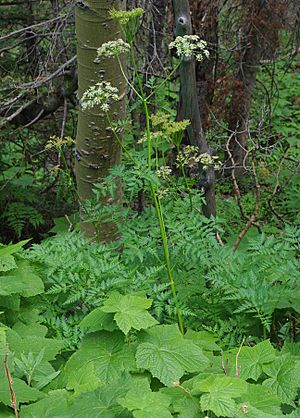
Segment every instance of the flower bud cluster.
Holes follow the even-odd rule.
[[[185,35],[176,37],[174,41],[169,44],[169,49],[176,49],[176,55],[180,58],[184,58],[188,57],[193,56],[195,57],[197,61],[202,61],[205,55],[208,59],[209,55],[207,48],[206,50],[207,45],[206,41],[200,39],[198,35]]]
[[[118,20],[121,25],[125,25],[128,24],[131,19],[134,19],[139,18],[144,14],[144,10],[141,8],[137,8],[127,11],[113,9],[110,11],[110,15],[113,19]]]
[[[222,165],[222,164],[219,160],[218,156],[212,156],[207,153],[200,154],[199,161],[202,165],[205,170],[210,167],[212,167],[215,169],[220,169]]]
[[[98,57],[111,57],[116,56],[129,51],[131,46],[122,39],[117,39],[119,40],[115,40],[107,42],[102,44],[100,48],[97,49],[97,53]]]
[[[170,176],[172,173],[172,171],[170,167],[168,166],[160,166],[156,173],[158,177],[166,181],[168,181],[170,180]]]
[[[49,141],[47,142],[45,146],[45,150],[49,150],[54,148],[56,149],[60,149],[64,147],[65,146],[71,146],[75,143],[74,139],[69,136],[67,136],[63,138],[61,138],[57,136],[51,136]]]
[[[155,132],[150,132],[150,138],[152,145],[156,145],[163,140],[167,139],[166,138],[166,136],[164,132],[162,131],[157,131]],[[145,134],[138,140],[138,144],[146,143],[148,138],[147,139],[147,134]]]
[[[119,101],[118,89],[112,86],[110,82],[102,81],[89,88],[87,91],[85,91],[81,99],[81,105],[83,110],[87,110],[92,108],[96,106],[100,106],[101,110],[105,112],[109,111],[111,101]]]
[[[196,164],[201,164],[204,170],[209,169],[207,168],[212,167],[215,169],[220,169],[222,165],[219,160],[218,156],[211,156],[210,154],[206,153],[199,154],[199,149],[195,146],[187,145],[182,152],[180,151],[176,159],[176,164],[179,168],[180,165],[192,167]]]

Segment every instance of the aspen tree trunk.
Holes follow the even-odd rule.
[[[185,119],[190,120],[191,124],[187,131],[190,144],[199,147],[200,153],[207,153],[211,155],[212,151],[208,146],[202,126],[201,117],[198,102],[196,78],[195,65],[195,61],[193,57],[184,58],[184,60],[180,67],[180,104],[178,114],[180,120]],[[192,27],[189,3],[189,0],[173,0],[173,6],[175,21],[175,36],[192,35]],[[203,209],[203,213],[208,217],[216,215],[216,209],[214,185],[215,179],[214,168],[209,168],[204,174],[200,181],[200,185],[204,190],[206,203]]]
[[[121,100],[112,104],[110,111],[111,120],[117,120],[124,119],[125,113],[125,101],[126,91],[125,84],[116,59],[112,58],[101,58],[100,62],[95,62],[97,49],[102,43],[120,38],[121,36],[119,24],[109,16],[109,12],[112,8],[119,9],[126,9],[126,1],[116,0],[85,0],[76,3],[76,17],[75,22],[77,39],[78,73],[78,93],[80,98],[87,89],[102,80],[109,81],[114,86],[118,88],[120,93]],[[84,209],[84,201],[93,197],[93,185],[100,182],[107,175],[111,167],[120,163],[121,153],[120,147],[114,138],[104,114],[96,107],[90,110],[79,110],[76,143],[76,167],[77,188],[80,201]],[[85,235],[106,242],[116,238],[116,232],[114,226],[111,222],[99,223],[100,227],[90,222],[82,222],[81,229]],[[107,199],[103,204],[120,203],[121,201],[121,188],[118,183],[114,199]]]

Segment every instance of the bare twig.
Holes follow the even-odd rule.
[[[243,345],[245,341],[245,336],[242,341],[238,351],[235,358],[235,370],[236,368],[235,373],[236,377],[239,377],[240,373],[239,367],[238,365],[238,361],[241,350]]]
[[[56,70],[52,73],[49,76],[40,78],[29,83],[25,83],[18,86],[18,88],[24,89],[25,88],[30,88],[34,89],[50,81],[61,73],[63,73],[65,68],[66,68],[75,61],[76,61],[77,56],[75,55],[70,59],[63,64]]]
[[[279,184],[279,178],[282,167],[284,162],[287,157],[290,147],[288,147],[284,154],[281,156],[280,160],[276,174],[276,180],[272,195],[269,197],[268,202],[270,208],[277,218],[284,223],[291,225],[293,225],[293,223],[285,219],[284,216],[277,211],[274,206],[273,201],[275,197],[278,192]]]
[[[59,20],[63,19],[67,16],[59,16],[57,17],[56,17],[47,21],[45,21],[29,26],[25,27],[10,33],[4,36],[0,37],[0,41],[4,41],[5,40],[23,33],[23,32],[27,32],[32,29],[35,28],[47,25]]]
[[[252,168],[255,181],[256,194],[256,198],[255,205],[253,212],[248,221],[246,225],[239,235],[233,247],[233,251],[236,251],[240,244],[242,240],[245,236],[251,227],[252,225],[259,226],[256,222],[257,216],[258,216],[260,197],[261,199],[260,186],[258,180],[255,165],[253,160],[252,162]]]
[[[19,414],[17,406],[17,402],[15,394],[13,387],[13,381],[9,370],[8,361],[8,347],[6,347],[5,357],[4,364],[6,374],[9,385],[10,392],[11,398],[11,405],[14,411],[15,417],[15,418],[19,418]]]

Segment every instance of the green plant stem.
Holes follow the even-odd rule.
[[[184,334],[184,330],[181,312],[178,305],[176,288],[173,276],[170,260],[169,249],[166,231],[162,209],[153,184],[154,183],[150,182],[150,187],[154,202],[159,223],[160,231],[163,247],[164,255],[168,278],[170,283],[171,289],[175,304],[178,321],[179,328],[182,334]],[[136,78],[139,86],[140,92],[139,97],[142,97],[143,106],[146,119],[147,145],[147,154],[148,168],[150,171],[152,167],[151,144],[151,135],[150,118],[147,100],[144,95],[142,83],[138,73],[138,69],[135,61],[134,50],[131,44],[131,56]]]
[[[267,330],[265,325],[263,325],[263,339],[266,340],[267,338]]]
[[[119,57],[117,55],[117,60],[122,74],[125,80],[128,85],[135,93],[141,100],[143,100],[143,96],[141,96],[137,90],[136,90],[134,86],[129,80],[126,75],[121,62]]]
[[[160,230],[163,246],[163,248],[168,278],[169,279],[172,293],[175,303],[178,322],[179,328],[182,334],[184,334],[184,330],[182,316],[181,312],[178,305],[176,288],[171,267],[167,238],[165,226],[162,209],[158,198],[157,197],[155,190],[151,183],[151,189],[159,222]]]
[[[188,193],[190,202],[190,206],[192,212],[193,209],[193,205],[191,193],[190,189],[186,176],[185,172],[184,167],[181,156],[181,152],[179,147],[177,144],[177,153],[179,158],[179,162],[181,170]]]
[[[119,137],[114,128],[108,112],[105,112],[106,117],[109,125],[112,131],[114,137],[119,145],[126,155],[131,161],[135,163],[134,159],[132,157],[123,144],[122,140]]]
[[[156,91],[162,87],[167,81],[171,79],[171,78],[176,72],[179,68],[182,62],[182,60],[180,60],[180,61],[174,68],[166,78],[156,87]],[[146,98],[147,102],[155,93],[155,91],[152,91]]]

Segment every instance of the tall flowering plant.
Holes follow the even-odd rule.
[[[170,122],[168,115],[159,113],[151,116],[149,108],[150,102],[155,92],[145,93],[134,51],[134,40],[143,12],[141,8],[128,11],[118,11],[113,9],[110,13],[112,18],[118,20],[124,35],[124,39],[119,39],[102,44],[97,51],[98,59],[113,57],[117,58],[121,71],[128,85],[133,91],[142,105],[145,117],[146,133],[138,142],[146,145],[148,171],[154,173],[158,179],[168,183],[173,169],[166,165],[159,166],[157,152],[153,154],[153,149],[160,140],[167,140],[171,147],[177,148],[177,166],[181,171],[186,184],[186,189],[189,194],[191,207],[193,206],[192,198],[185,170],[185,166],[194,158],[195,163],[203,162],[207,165],[211,164],[216,165],[217,160],[210,160],[204,155],[199,155],[198,150],[187,149],[181,153],[180,146],[184,133],[190,122],[186,120],[177,122]],[[101,81],[93,86],[81,96],[81,105],[83,110],[98,106],[104,113],[112,129],[114,136],[125,152],[132,160],[132,157],[120,138],[116,127],[111,122],[109,112],[111,103],[119,100],[119,93],[116,87],[105,81]],[[163,249],[166,269],[176,308],[179,328],[183,334],[184,329],[181,311],[177,302],[177,293],[173,275],[163,209],[161,201],[167,191],[160,188],[160,183],[153,180],[153,176],[149,176],[149,185],[157,216]],[[156,88],[157,91],[168,82],[177,71],[184,59],[195,59],[199,61],[208,56],[206,45],[197,35],[186,35],[175,39],[168,47],[174,51],[178,61],[168,76],[164,78]],[[132,82],[128,76],[120,58],[121,54],[129,54],[130,56],[136,82]]]

